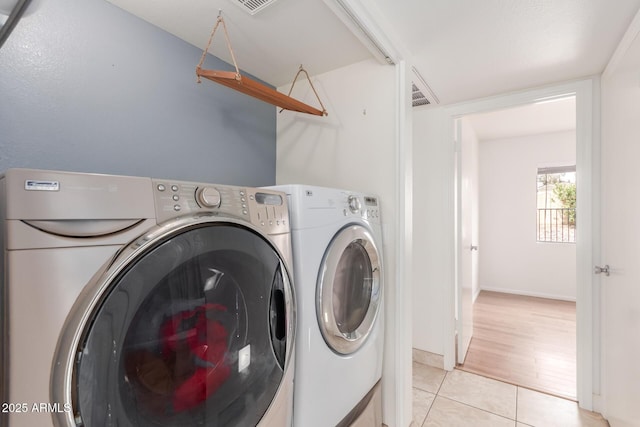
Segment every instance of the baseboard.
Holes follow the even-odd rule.
[[[476,290],[473,295],[473,300],[472,298],[473,303],[475,303],[482,289],[478,286]]]
[[[576,302],[576,296],[567,296],[526,291],[520,290],[516,290],[500,288],[494,288],[482,286],[481,290],[494,292],[511,294],[549,299],[567,301]]]
[[[592,407],[593,412],[597,412],[598,413],[603,414],[604,408],[602,396],[597,394],[593,394],[593,399],[592,404],[593,402],[593,409]]]
[[[413,348],[412,354],[413,356],[413,361],[441,369],[444,369],[444,356],[419,349]]]

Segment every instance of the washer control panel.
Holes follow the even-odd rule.
[[[278,191],[245,187],[177,181],[173,181],[153,179],[152,181],[157,220],[161,222],[183,215],[201,212],[209,212],[219,215],[245,219],[267,234],[277,234],[289,231],[289,221],[286,195]]]
[[[216,208],[220,206],[221,202],[221,194],[215,187],[205,186],[196,189],[196,200],[200,206],[207,208]]]

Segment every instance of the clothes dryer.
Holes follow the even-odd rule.
[[[382,232],[378,197],[348,191],[310,186],[293,185],[272,187],[287,193],[289,198],[298,314],[298,325],[296,343],[296,380],[294,390],[294,426],[325,427],[358,425],[377,426],[382,425],[381,414],[380,380],[382,373],[384,334]]]
[[[277,191],[159,179],[20,169],[11,169],[0,178],[0,213],[3,260],[1,281],[2,381],[0,400],[5,405],[0,425],[13,427],[130,426],[290,426],[292,417],[295,307],[290,273],[291,247],[286,196]]]

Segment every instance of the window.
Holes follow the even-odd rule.
[[[575,243],[576,217],[576,166],[568,166],[539,168],[537,175],[537,242]]]

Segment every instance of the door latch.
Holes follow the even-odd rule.
[[[600,274],[602,273],[606,275],[604,276],[609,276],[610,274],[610,269],[609,265],[605,265],[604,267],[596,266],[594,268],[594,273],[596,274]]]

